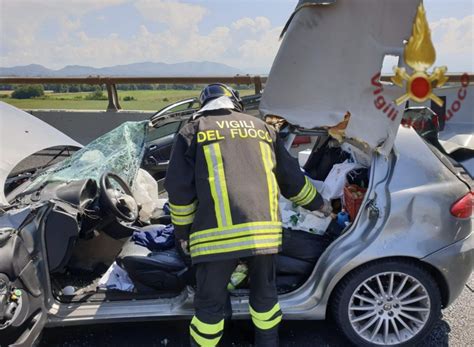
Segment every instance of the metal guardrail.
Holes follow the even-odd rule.
[[[78,84],[105,85],[108,93],[108,102],[107,111],[117,111],[121,109],[116,84],[198,84],[221,83],[254,85],[256,94],[261,93],[263,86],[267,79],[266,77],[245,75],[237,75],[235,76],[195,77],[112,77],[95,76],[83,77],[0,77],[0,84]]]
[[[263,88],[263,84],[267,81],[267,77],[246,75],[235,75],[237,76],[191,77],[126,77],[114,76],[108,77],[100,76],[78,77],[0,77],[0,84],[78,84],[105,85],[108,93],[108,102],[107,111],[117,111],[121,109],[116,86],[118,84],[199,84],[222,83],[254,85],[256,94],[262,93]],[[453,83],[460,83],[465,74],[461,73],[446,74],[449,78],[448,82]],[[386,82],[390,82],[391,75],[381,75],[380,80]],[[468,74],[469,78],[469,83],[473,83],[474,79],[474,74]]]

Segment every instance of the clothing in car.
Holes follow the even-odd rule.
[[[323,205],[323,199],[300,169],[298,161],[289,154],[273,128],[255,117],[228,109],[219,109],[204,112],[184,126],[177,135],[174,145],[165,184],[169,197],[172,220],[175,227],[175,235],[177,239],[189,239],[191,256],[194,264],[203,262],[225,260],[264,254],[275,254],[281,249],[281,222],[278,199],[280,192],[291,201],[310,210],[314,210]]]
[[[173,225],[165,225],[160,224],[156,225],[151,225],[143,227],[133,233],[132,237],[132,241],[136,244],[146,247],[152,251],[160,251],[169,249],[175,246],[174,233],[174,229]]]

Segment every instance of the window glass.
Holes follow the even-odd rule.
[[[150,128],[147,139],[147,142],[155,140],[175,133],[179,130],[181,122],[179,121],[175,121],[177,122],[168,123],[161,126],[157,128]]]

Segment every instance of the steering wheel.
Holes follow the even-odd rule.
[[[134,222],[138,217],[138,205],[134,198],[129,185],[119,176],[109,172],[105,172],[100,179],[101,201],[109,211],[113,213],[118,218],[128,222]],[[117,183],[114,185],[111,183],[113,182]]]

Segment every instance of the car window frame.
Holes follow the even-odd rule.
[[[148,136],[149,135],[158,132],[163,128],[169,125],[173,124],[178,123],[178,124],[174,130],[168,133],[162,134],[159,136],[151,138],[148,137],[146,140],[147,143],[155,141],[174,134],[174,135],[179,132],[183,125],[183,120],[179,120],[175,119],[177,120],[172,120],[161,125],[157,127],[150,128]]]

